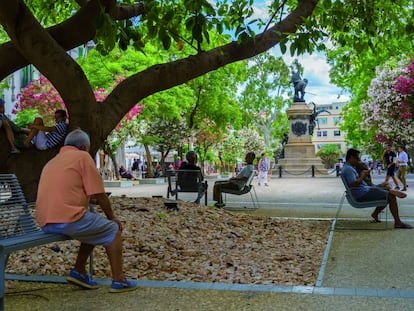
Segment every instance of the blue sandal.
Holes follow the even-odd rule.
[[[124,282],[112,281],[111,287],[109,291],[109,292],[113,293],[117,293],[131,291],[136,290],[138,287],[137,282],[126,278],[126,281]]]
[[[66,279],[68,282],[83,288],[86,289],[95,289],[99,288],[99,286],[97,282],[93,281],[91,275],[88,273],[84,275],[75,270],[71,269],[69,276]]]

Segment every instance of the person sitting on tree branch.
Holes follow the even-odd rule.
[[[30,132],[24,143],[25,147],[29,147],[33,144],[37,149],[42,150],[52,149],[62,143],[66,136],[68,129],[68,125],[66,122],[67,115],[65,110],[56,110],[54,116],[56,124],[53,126],[45,126],[42,118],[36,118],[33,124],[29,125]]]

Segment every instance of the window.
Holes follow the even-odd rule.
[[[322,133],[323,137],[327,137],[328,136],[328,132],[326,131],[322,131]]]
[[[321,133],[322,135],[321,131],[317,131],[317,137],[321,137],[322,136]]]
[[[341,118],[339,117],[334,117],[333,120],[334,124],[336,125],[340,123],[341,122]]]
[[[328,118],[324,117],[325,118],[318,118],[318,121],[319,125],[326,125],[328,122]]]
[[[341,136],[341,134],[340,130],[334,130],[334,136]]]

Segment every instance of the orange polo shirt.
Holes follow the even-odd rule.
[[[65,146],[60,149],[59,154],[48,162],[43,169],[41,175],[38,188],[38,194],[36,204],[36,220],[41,227],[50,223],[70,223],[79,220],[87,210],[89,198],[90,195],[105,192],[102,178],[101,177],[92,158],[88,152],[79,150],[75,147],[71,146]]]

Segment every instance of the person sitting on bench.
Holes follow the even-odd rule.
[[[359,175],[356,170],[356,167],[360,161],[360,152],[354,148],[350,148],[347,152],[346,157],[346,162],[343,167],[341,173],[343,176],[345,181],[351,189],[351,195],[358,201],[363,202],[379,200],[387,200],[393,217],[394,217],[394,228],[405,229],[413,229],[411,225],[404,223],[400,220],[398,208],[397,198],[404,198],[408,195],[400,191],[392,189],[387,189],[380,186],[369,186],[364,180],[367,175],[370,174],[370,170],[363,170]],[[372,214],[374,221],[379,222],[378,215],[386,206],[378,206]]]
[[[255,158],[255,152],[250,152],[246,154],[245,159],[247,164],[237,175],[237,176],[224,181],[219,181],[215,182],[213,190],[213,198],[216,202],[214,207],[223,208],[225,205],[222,199],[222,189],[236,189],[241,190],[245,185],[249,177],[255,169],[253,162]]]
[[[120,176],[123,178],[129,179],[132,180],[136,180],[136,179],[129,171],[128,172],[122,164],[119,169]]]
[[[68,134],[59,153],[44,166],[40,177],[36,207],[36,220],[44,232],[62,234],[66,235],[81,242],[75,264],[66,280],[85,289],[96,289],[100,287],[86,271],[85,266],[87,260],[96,245],[101,245],[105,247],[112,273],[113,280],[109,291],[115,293],[137,289],[137,282],[126,278],[123,271],[122,236],[123,225],[114,213],[108,196],[105,192],[103,181],[93,159],[89,153],[90,141],[88,134],[79,129],[77,129]],[[106,217],[88,210],[88,202],[99,204]]]
[[[194,203],[200,204],[200,199],[205,195],[207,189],[206,184],[202,182],[204,178],[202,174],[201,169],[196,165],[197,159],[197,154],[193,151],[188,151],[186,155],[187,163],[182,164],[178,171],[178,183],[180,190],[184,191],[191,190],[198,188],[198,195]],[[194,172],[184,172],[181,170],[188,170],[197,171],[200,173]],[[176,190],[172,190],[173,196]]]

